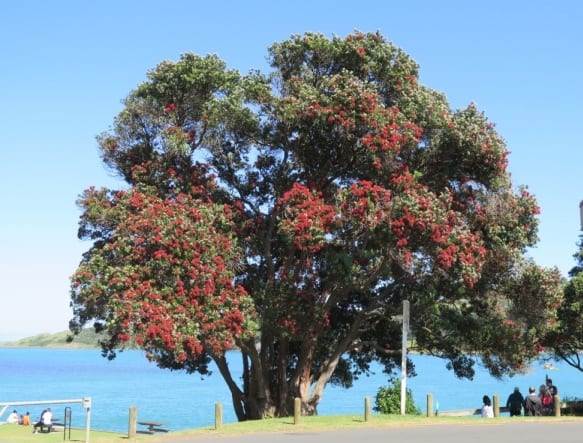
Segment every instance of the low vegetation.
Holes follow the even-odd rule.
[[[380,387],[377,392],[375,400],[375,405],[374,410],[383,414],[400,414],[401,408],[401,380],[396,380],[392,385],[388,386]],[[421,410],[415,405],[412,391],[410,389],[406,389],[405,413],[418,415],[421,414]]]

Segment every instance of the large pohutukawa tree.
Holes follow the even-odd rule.
[[[290,414],[295,396],[301,399],[304,414],[314,413],[328,383],[348,386],[376,360],[390,373],[400,364],[402,302],[409,299],[412,313],[411,324],[415,349],[443,357],[459,376],[472,377],[474,361],[481,360],[496,377],[521,369],[541,350],[540,337],[553,327],[555,303],[560,299],[556,274],[522,260],[523,251],[536,242],[538,206],[525,189],[514,191],[507,170],[507,150],[502,139],[475,105],[453,112],[441,94],[418,84],[418,68],[413,60],[378,34],[355,33],[343,38],[309,34],[295,36],[268,49],[272,73],[241,75],[213,56],[183,55],[179,61],[160,63],[128,98],[112,129],[98,138],[104,162],[128,182],[126,191],[87,190],[80,200],[82,214],[80,237],[94,241],[72,279],[73,333],[92,322],[104,335],[103,350],[110,357],[132,339],[161,367],[207,373],[210,359],[215,361],[231,392],[239,420]],[[232,378],[224,352],[236,346],[244,362],[241,384]],[[536,306],[536,314],[522,308]]]

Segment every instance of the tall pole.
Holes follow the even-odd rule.
[[[409,330],[409,301],[404,299],[403,306],[403,313],[402,336],[402,350],[401,373],[401,394],[400,409],[401,415],[405,415],[406,405],[406,391],[407,369],[407,341]]]
[[[86,408],[86,434],[85,443],[90,443],[90,434],[91,412],[92,402],[91,397],[84,397],[82,400],[83,407]]]

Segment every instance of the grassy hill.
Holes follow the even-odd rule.
[[[86,329],[74,338],[73,342],[69,343],[67,342],[67,338],[71,333],[67,331],[51,334],[41,334],[15,341],[5,342],[0,342],[0,347],[36,347],[59,348],[82,349],[94,349],[99,348],[98,341],[98,335],[91,329]]]

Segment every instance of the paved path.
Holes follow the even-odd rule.
[[[402,443],[512,443],[516,442],[543,443],[555,442],[562,443],[580,443],[583,439],[583,421],[536,422],[534,418],[533,421],[522,421],[514,423],[491,421],[467,425],[463,424],[444,424],[398,427],[392,427],[361,429],[345,429],[337,431],[324,431],[320,432],[304,431],[280,433],[254,434],[235,436],[204,436],[182,437],[178,440],[164,440],[179,443],[320,443],[328,442],[335,443]]]

